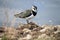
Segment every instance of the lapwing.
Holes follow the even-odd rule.
[[[37,6],[33,5],[32,8],[19,13],[20,14],[15,14],[14,16],[19,18],[23,18],[26,19],[27,23],[29,23],[29,20],[36,16],[37,12]]]

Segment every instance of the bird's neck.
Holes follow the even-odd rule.
[[[36,16],[37,12],[32,11],[33,15]]]

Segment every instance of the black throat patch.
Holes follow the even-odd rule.
[[[32,11],[33,15],[36,16],[37,12]]]

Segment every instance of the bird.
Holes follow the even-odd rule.
[[[32,5],[31,9],[28,9],[24,11],[14,15],[16,18],[22,18],[26,19],[27,23],[29,23],[29,20],[33,18],[37,15],[37,6],[33,5]]]

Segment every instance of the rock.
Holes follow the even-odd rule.
[[[5,35],[8,40],[35,40],[33,39],[38,40],[60,40],[60,25],[55,26],[51,25],[44,25],[40,26],[35,23],[31,22],[28,24],[24,24],[18,25],[20,26],[15,28],[13,27],[0,27],[0,35],[1,37],[4,36]],[[1,35],[2,35],[2,36],[1,36]]]
[[[20,38],[17,40],[31,40],[32,39],[32,35],[28,34],[27,33],[26,37]]]
[[[0,40],[2,39],[1,37]]]
[[[0,38],[2,38],[2,36],[3,36],[5,32],[5,28],[4,27],[0,27]]]
[[[5,28],[4,27],[0,27],[0,33],[4,33],[5,32]]]
[[[25,38],[22,39],[28,39],[26,40],[32,39],[32,35],[28,34],[27,35]]]
[[[32,31],[26,28],[25,29],[24,27],[23,32],[28,33],[26,32],[30,32]]]
[[[39,36],[37,40],[55,40],[55,38],[53,37],[51,37],[45,34],[43,34]]]
[[[55,32],[54,38],[55,36],[56,40],[60,40],[60,31],[59,31]]]
[[[36,27],[38,28],[33,28],[33,31],[38,31],[44,29],[41,27]]]
[[[18,33],[18,32],[15,28],[11,27],[9,27],[5,30],[7,30],[5,33],[6,37],[9,39],[17,39]]]

